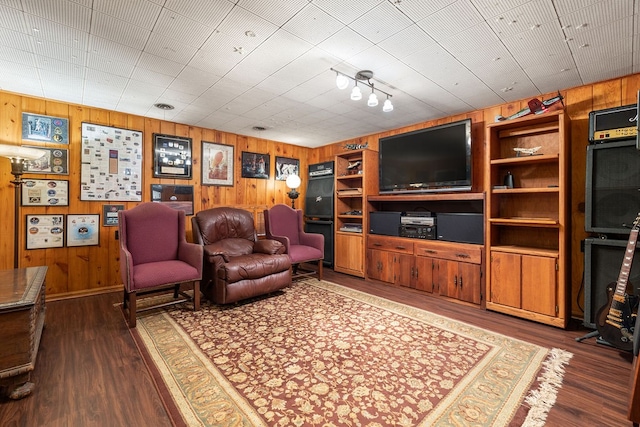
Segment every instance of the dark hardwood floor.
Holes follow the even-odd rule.
[[[0,400],[0,426],[37,426],[59,427],[78,426],[171,426],[170,422],[157,392],[131,337],[119,307],[113,306],[121,300],[120,292],[68,300],[47,302],[46,324],[32,380],[36,385],[33,395],[18,401]],[[590,331],[581,327],[578,319],[567,331],[422,295],[415,291],[369,282],[325,269],[325,279],[463,321],[487,329],[544,346],[562,348],[575,354],[567,368],[562,388],[547,420],[547,426],[631,426],[626,418],[631,370],[631,355],[597,343],[593,338],[578,343],[574,339]]]

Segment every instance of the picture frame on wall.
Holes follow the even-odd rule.
[[[21,199],[22,206],[68,206],[69,202],[69,180],[63,180],[28,179],[24,179],[22,185],[22,195]]]
[[[25,146],[23,147],[32,148],[48,152],[41,158],[34,160],[25,161],[25,173],[46,174],[69,175],[68,154],[68,149],[43,147],[39,146]]]
[[[256,153],[243,151],[241,156],[242,162],[242,171],[241,176],[244,178],[248,178],[269,179],[270,175],[270,155],[267,153]]]
[[[103,216],[102,214],[103,221],[102,226],[118,226],[119,224],[118,213],[120,210],[124,210],[125,206],[120,204],[104,204],[103,207]]]
[[[210,142],[202,141],[202,185],[221,186],[234,186],[234,146]]]
[[[285,181],[291,175],[295,175],[300,176],[300,163],[298,159],[289,158],[276,156],[275,171],[275,179],[278,181]]]
[[[194,215],[194,187],[191,185],[177,185],[151,184],[151,201],[164,204],[176,210],[183,210],[186,215]]]
[[[100,214],[68,214],[66,224],[67,247],[86,246],[90,246],[99,245],[99,240]]]
[[[64,215],[53,215],[48,214],[44,215],[26,215],[26,236],[25,241],[27,250],[35,249],[58,248],[64,247]]]
[[[69,144],[69,140],[68,119],[23,112],[22,115],[22,139],[32,141],[49,142],[59,144]]]
[[[192,179],[192,138],[158,134],[153,134],[154,148],[154,177],[160,178]]]

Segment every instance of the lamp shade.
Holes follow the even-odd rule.
[[[38,159],[42,157],[46,154],[46,151],[33,148],[24,147],[15,145],[0,144],[0,157],[5,157],[10,159],[27,160],[34,160]]]
[[[300,186],[301,182],[301,180],[299,176],[294,174],[287,176],[286,183],[287,187],[291,189],[296,189]]]
[[[392,104],[390,99],[386,99],[383,105],[383,112],[389,112],[393,111],[393,104]]]
[[[336,80],[336,84],[338,88],[338,89],[342,90],[347,88],[349,84],[349,79],[345,76],[341,74],[337,74]]]
[[[378,105],[378,100],[376,94],[372,92],[369,96],[367,103],[368,106],[370,107],[374,107]]]
[[[354,87],[352,90],[350,97],[350,99],[356,101],[362,99],[362,94],[360,89],[358,86],[354,86]]]

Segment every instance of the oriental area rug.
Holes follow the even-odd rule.
[[[295,283],[280,294],[240,305],[222,307],[205,302],[198,313],[187,306],[147,312],[138,316],[137,327],[132,333],[156,383],[175,425],[198,426],[542,426],[561,386],[564,369],[573,354],[559,349],[548,349],[411,307],[324,281],[308,280]]]

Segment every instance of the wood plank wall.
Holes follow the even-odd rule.
[[[525,107],[528,99],[521,100],[372,135],[367,135],[313,149],[295,146],[265,139],[249,137],[105,110],[51,101],[0,91],[0,139],[2,143],[21,144],[21,112],[27,112],[69,118],[70,134],[69,154],[70,172],[68,177],[40,175],[33,177],[42,178],[69,179],[71,198],[69,207],[26,207],[21,210],[21,225],[19,230],[21,267],[49,264],[47,291],[51,297],[65,297],[111,290],[120,286],[118,266],[118,243],[115,239],[115,227],[100,227],[100,246],[54,249],[24,250],[24,215],[34,213],[45,214],[102,213],[102,204],[97,202],[84,202],[79,200],[81,122],[86,122],[143,131],[145,148],[144,155],[143,200],[149,201],[149,186],[153,183],[195,185],[195,211],[221,205],[237,205],[259,213],[257,206],[270,206],[277,203],[289,203],[285,182],[274,180],[275,155],[300,159],[301,173],[304,178],[309,164],[332,160],[336,154],[345,150],[345,144],[367,144],[372,149],[377,150],[378,138],[471,117],[473,122],[474,156],[474,191],[483,191],[484,126],[494,121],[496,115],[508,116]],[[572,312],[575,317],[582,317],[583,303],[582,274],[584,261],[579,242],[589,236],[584,231],[584,219],[586,152],[588,141],[588,115],[590,111],[636,103],[640,82],[640,73],[561,91],[567,111],[571,118],[572,182],[571,208],[573,215],[571,236]],[[193,180],[156,179],[152,177],[152,133],[160,133],[193,138]],[[235,146],[234,187],[201,186],[200,152],[202,140]],[[8,159],[0,160],[0,269],[7,269],[13,266],[13,189]],[[240,159],[242,151],[269,153],[271,157],[271,180],[240,178]],[[301,194],[295,206],[303,207],[305,194]],[[544,94],[544,100],[553,97],[556,93]],[[136,203],[124,203],[127,208]]]

